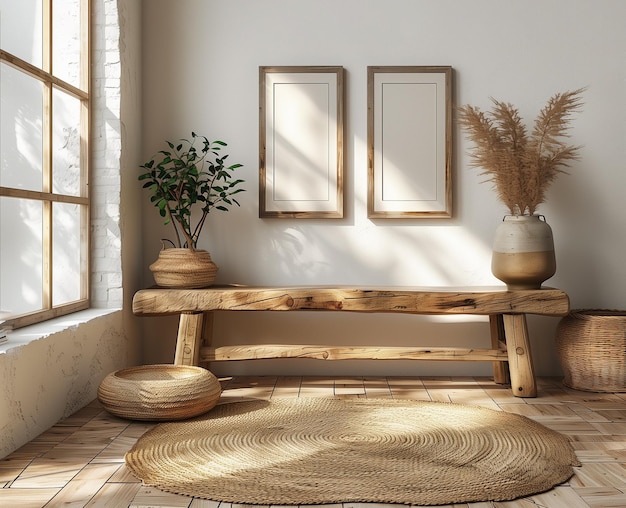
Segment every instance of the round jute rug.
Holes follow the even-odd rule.
[[[428,505],[507,500],[545,491],[570,478],[578,461],[567,438],[525,417],[475,406],[402,400],[294,398],[220,404],[206,415],[187,421],[160,424],[140,438],[126,456],[126,462],[131,471],[146,484],[166,491],[220,501],[248,504],[271,504],[288,505],[348,502],[371,502]]]

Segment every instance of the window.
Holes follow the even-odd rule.
[[[17,327],[87,308],[89,304],[89,220],[90,200],[88,191],[90,98],[89,93],[89,0],[0,0],[0,320]]]

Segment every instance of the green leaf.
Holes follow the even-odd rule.
[[[211,142],[207,137],[198,135],[195,131],[191,131],[191,139],[181,138],[177,142],[165,141],[170,151],[163,150],[140,168],[144,170],[137,178],[143,182],[143,187],[149,189],[150,200],[158,209],[161,216],[165,219],[165,223],[172,223],[176,229],[190,235],[194,232],[193,243],[197,238],[203,223],[192,227],[192,218],[199,210],[192,210],[197,202],[203,213],[208,213],[213,208],[223,211],[228,211],[228,207],[239,203],[230,196],[245,190],[234,188],[244,181],[240,179],[231,181],[232,171],[243,166],[235,163],[226,168],[224,163],[230,155],[223,153],[222,148],[228,146],[225,142],[218,140]]]

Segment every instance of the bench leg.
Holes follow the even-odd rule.
[[[200,313],[184,313],[180,315],[174,363],[176,365],[183,365],[198,366],[199,362],[200,348],[202,337],[204,315],[201,311]]]
[[[500,348],[500,343],[505,341],[505,335],[502,315],[489,315],[492,349],[496,350]],[[510,382],[508,366],[508,362],[499,361],[493,362],[494,382],[498,384],[507,384]]]
[[[514,395],[520,397],[537,397],[537,392],[536,381],[534,375],[526,318],[524,314],[504,314],[503,321],[507,346],[512,390]]]
[[[200,360],[198,365],[202,366],[208,370],[210,362],[202,359],[202,348],[208,348],[212,343],[213,332],[214,312],[212,311],[208,311],[204,313],[204,319],[203,326],[204,324],[203,335],[201,341],[200,340],[201,345],[199,353]]]

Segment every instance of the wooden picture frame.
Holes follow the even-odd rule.
[[[260,163],[259,180],[259,218],[342,218],[344,203],[343,172],[344,103],[344,69],[340,66],[261,66],[259,70],[259,157]]]
[[[368,66],[368,129],[367,133],[368,157],[368,218],[451,218],[451,94],[452,67],[446,66]]]

